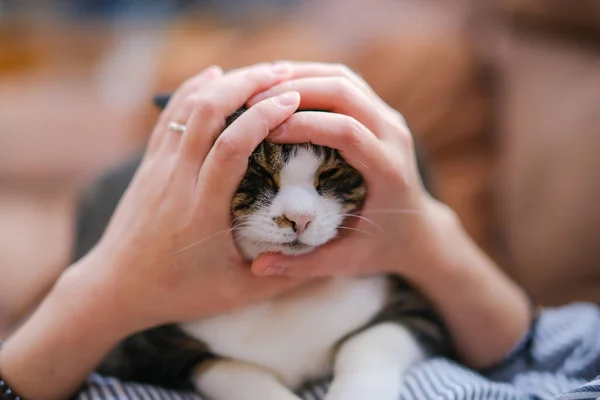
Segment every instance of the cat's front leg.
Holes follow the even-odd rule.
[[[325,400],[399,400],[402,380],[407,369],[425,357],[424,351],[408,329],[396,323],[389,322],[376,325],[348,339],[341,345],[336,357],[334,367],[334,378]]]
[[[273,374],[254,365],[232,360],[219,360],[210,362],[210,365],[199,368],[194,376],[194,382],[196,389],[210,400],[301,400],[295,394],[276,378]]]

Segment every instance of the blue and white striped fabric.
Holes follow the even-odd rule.
[[[491,370],[484,372],[470,370],[450,360],[439,358],[430,359],[414,367],[405,378],[401,400],[434,400],[438,399],[469,400],[577,400],[600,399],[600,319],[600,308],[593,304],[578,303],[572,305],[543,311],[529,340],[524,340],[506,357],[505,361]],[[78,395],[77,400],[202,400],[201,395],[185,392],[175,392],[149,386],[123,382],[95,375],[91,377],[85,389]],[[329,382],[313,384],[299,394],[306,400],[320,400],[324,398]],[[596,381],[588,382],[596,377]]]

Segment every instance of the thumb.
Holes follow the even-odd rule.
[[[319,277],[337,275],[349,275],[356,271],[356,265],[361,263],[357,254],[361,254],[359,241],[352,237],[347,237],[340,240],[336,240],[316,249],[312,252],[307,254],[296,256],[287,256],[275,253],[267,253],[259,255],[253,262],[251,268],[252,272],[256,275],[281,275],[315,277]]]

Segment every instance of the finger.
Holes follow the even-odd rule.
[[[276,97],[265,100],[252,107],[229,126],[218,138],[206,159],[198,177],[200,196],[208,194],[218,202],[231,201],[237,188],[247,169],[249,156],[268,135],[270,131],[279,125],[295,112],[300,102],[300,95],[296,92],[289,92]]]
[[[166,107],[161,114],[157,123],[153,134],[148,145],[148,152],[154,152],[165,139],[170,140],[176,139],[175,143],[179,143],[179,136],[168,130],[168,124],[172,121],[184,123],[188,120],[177,121],[174,116],[182,107],[187,97],[196,91],[208,82],[224,74],[222,70],[219,66],[213,66],[206,69],[184,82],[175,92],[171,97]]]
[[[295,114],[269,134],[269,140],[279,143],[311,143],[337,149],[345,160],[362,174],[369,186],[371,183],[369,178],[375,173],[379,174],[387,169],[384,152],[384,148],[382,142],[362,124],[353,118],[342,114],[303,111]]]
[[[258,256],[252,263],[251,270],[255,275],[281,275],[303,277],[315,277],[347,275],[351,275],[357,272],[355,266],[357,262],[356,252],[348,250],[355,249],[361,244],[355,234],[330,242],[310,253],[298,256],[285,256],[280,254],[268,253],[264,253]]]
[[[293,80],[310,77],[342,77],[348,80],[367,95],[383,112],[381,116],[393,124],[399,124],[406,127],[406,123],[403,116],[381,99],[366,81],[356,72],[345,65],[341,64],[289,61],[279,61],[274,64],[274,68],[280,68],[289,72],[289,80]],[[249,104],[253,104],[262,99],[262,93],[249,100]]]
[[[361,76],[347,66],[342,64],[294,61],[278,61],[273,65],[290,70],[290,79],[295,79],[309,77],[333,77],[337,76],[346,78],[359,87],[367,94],[374,94],[373,90]]]
[[[190,97],[198,93],[199,90],[203,89],[203,85],[194,85],[193,78],[187,84],[187,90],[181,94],[181,96],[176,99],[178,103],[175,107],[176,112],[172,115],[172,119],[165,121],[166,125],[173,120],[182,124],[187,124],[194,110],[195,103],[192,101],[188,101]],[[261,63],[250,66],[231,70],[224,74],[223,75],[222,69],[219,77],[243,74],[244,72],[248,72],[253,70],[264,69],[268,70],[271,64],[267,63]],[[168,106],[173,102],[173,99],[169,101]]]
[[[234,308],[238,308],[247,304],[248,301],[258,301],[271,298],[277,295],[293,288],[308,281],[307,277],[278,276],[262,277],[258,277],[250,272],[246,269],[238,271],[238,275],[234,277],[237,289],[234,294],[234,297],[243,301],[243,304],[233,304]],[[245,294],[240,296],[240,292]]]
[[[203,87],[205,83],[219,77],[223,76],[224,73],[221,67],[217,66],[212,66],[203,71],[199,74],[193,76],[182,83],[179,88],[170,97],[170,98],[159,121],[166,127],[173,119],[172,117],[179,113],[187,98],[194,93]],[[188,119],[176,119],[177,122],[186,123]],[[162,116],[163,115],[167,116],[164,119]]]
[[[383,109],[379,103],[374,101],[355,85],[345,77],[319,77],[305,78],[282,82],[268,90],[259,94],[248,103],[252,105],[254,99],[262,100],[290,90],[298,91],[301,95],[300,110],[318,110],[335,112],[351,116],[363,124],[380,138],[385,132],[381,123],[385,121],[381,115],[388,111]]]
[[[270,66],[262,65],[237,70],[226,74],[222,77],[207,84],[202,90],[188,98],[186,102],[192,103],[193,111],[187,123],[187,127],[181,143],[179,151],[181,160],[192,166],[194,175],[196,175],[212,147],[216,139],[221,133],[224,127],[226,118],[244,105],[250,96],[275,84],[285,78],[285,73],[279,73]]]

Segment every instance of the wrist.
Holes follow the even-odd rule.
[[[138,329],[128,312],[128,308],[122,303],[122,299],[118,294],[117,277],[113,277],[110,273],[111,268],[107,265],[113,262],[100,254],[94,254],[90,253],[64,272],[57,281],[54,288],[49,297],[49,301],[69,311],[72,322],[82,326],[88,326],[95,329],[101,329],[104,335],[108,339],[116,341],[120,340],[134,332]]]
[[[4,379],[12,389],[25,398],[38,399],[61,399],[72,395],[86,378],[117,343],[130,332],[128,326],[123,320],[116,307],[110,303],[103,286],[97,284],[97,278],[84,267],[88,261],[82,260],[82,264],[76,264],[63,273],[42,303],[27,321],[6,341],[0,354],[0,370]]]
[[[515,283],[481,250],[464,229],[455,214],[444,205],[433,202],[426,218],[424,233],[420,233],[421,245],[411,263],[399,273],[409,281],[427,297],[445,322],[454,340],[456,350],[463,362],[474,368],[482,368],[493,365],[504,358],[507,354],[529,329],[531,318],[530,301],[524,290]]]
[[[418,286],[436,284],[440,280],[432,278],[439,276],[455,279],[462,279],[461,275],[469,272],[461,268],[466,264],[458,258],[464,258],[466,249],[470,252],[477,248],[464,230],[460,220],[452,209],[446,205],[430,197],[426,197],[423,203],[422,215],[416,228],[411,231],[411,244],[408,251],[402,248],[398,249],[406,254],[401,257],[396,257],[400,262],[393,263],[399,269],[394,271]]]
[[[455,293],[461,291],[474,292],[473,288],[479,288],[487,285],[486,281],[491,277],[495,278],[491,284],[497,283],[496,279],[503,274],[487,255],[477,245],[464,229],[460,220],[452,209],[434,199],[428,199],[424,207],[425,213],[410,259],[405,262],[399,263],[401,270],[397,272],[426,294],[436,297],[443,292]]]

